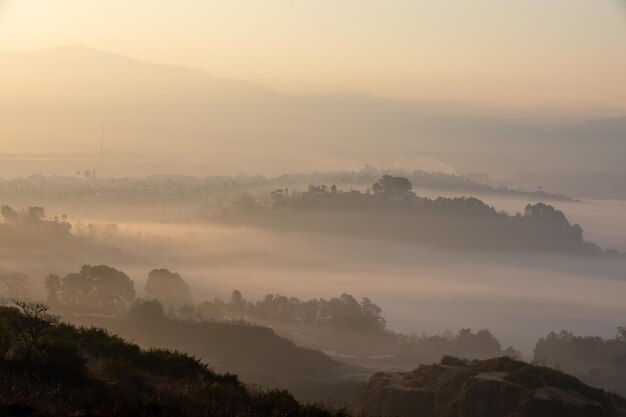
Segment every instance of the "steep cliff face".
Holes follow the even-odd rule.
[[[372,376],[365,391],[357,403],[357,408],[369,415],[409,417],[598,417],[611,417],[626,416],[626,402],[621,397],[587,386],[575,378],[549,368],[535,366],[507,358],[501,358],[483,361],[465,362],[448,356],[439,365],[423,366],[409,373],[380,373]]]

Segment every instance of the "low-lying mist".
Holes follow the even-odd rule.
[[[456,251],[443,251],[378,239],[359,239],[310,233],[275,232],[270,230],[202,224],[123,223],[109,242],[129,256],[106,261],[123,270],[133,279],[140,296],[149,270],[164,267],[181,274],[191,287],[195,303],[219,297],[226,299],[235,288],[249,299],[261,299],[265,294],[276,293],[305,299],[336,296],[347,292],[358,298],[368,297],[381,306],[390,328],[405,333],[430,334],[463,328],[489,328],[506,346],[512,345],[529,357],[537,339],[550,331],[567,329],[579,334],[598,334],[609,338],[622,323],[626,310],[622,295],[626,289],[623,279],[624,262],[601,259],[579,259],[569,256],[514,255],[480,253],[466,254]],[[43,294],[43,277],[48,273],[67,274],[81,265],[60,262],[48,267],[13,264],[5,259],[3,269],[19,270],[31,275],[39,293]],[[98,263],[97,256],[86,256],[84,262]]]
[[[332,233],[332,224],[323,231],[310,227],[295,228],[257,227],[201,221],[199,203],[192,185],[175,195],[169,178],[132,182],[69,181],[66,200],[42,191],[62,180],[41,178],[22,195],[20,183],[7,189],[19,204],[46,203],[46,215],[43,210],[17,211],[4,208],[3,240],[0,272],[20,272],[30,275],[35,297],[45,299],[43,280],[50,272],[62,276],[77,270],[83,264],[110,265],[129,274],[140,297],[149,271],[161,267],[180,274],[191,288],[194,304],[217,298],[228,299],[233,290],[238,290],[249,300],[259,300],[268,294],[279,294],[304,300],[336,297],[345,292],[359,299],[367,297],[381,307],[389,329],[407,334],[435,334],[449,330],[489,328],[504,346],[512,346],[530,357],[536,340],[551,331],[566,329],[577,334],[613,337],[617,327],[624,324],[625,259],[619,257],[597,256],[576,252],[548,253],[537,247],[535,251],[504,250],[500,251],[472,250],[471,243],[475,235],[464,236],[464,245],[455,249],[433,248],[426,239],[402,240],[387,234]],[[584,230],[584,237],[604,248],[626,249],[623,203],[610,201],[578,201],[564,198],[551,203],[558,209],[563,210],[572,224],[579,223]],[[479,198],[512,217],[540,194],[522,193],[515,196],[492,190]],[[221,198],[225,205],[247,189],[263,187],[250,180],[248,185],[231,182],[207,194],[216,206]],[[391,211],[383,211],[368,218],[380,222],[376,230],[385,230],[385,218],[396,216],[400,225],[403,220]],[[453,191],[415,190],[419,196],[457,196]],[[371,200],[368,194],[336,191],[337,195]],[[89,191],[95,185],[116,205],[100,201],[100,192]],[[306,222],[309,215],[305,208],[299,221]],[[491,233],[487,222],[483,228],[470,229]],[[333,198],[323,192],[317,199]],[[495,249],[500,242],[492,236]],[[201,179],[185,179],[193,184]],[[145,221],[132,221],[143,216]]]
[[[194,290],[197,301],[217,296],[226,297],[235,288],[251,298],[259,298],[271,292],[304,298],[331,297],[346,292],[358,297],[369,297],[381,306],[392,329],[409,333],[434,333],[464,327],[491,329],[507,345],[512,345],[528,354],[538,337],[550,331],[565,328],[581,334],[597,334],[613,337],[616,328],[623,324],[625,308],[622,295],[626,289],[626,282],[622,281],[624,266],[620,261],[607,266],[609,261],[533,255],[512,256],[483,254],[465,255],[455,252],[438,251],[379,240],[360,240],[341,237],[291,233],[284,234],[245,228],[227,228],[215,226],[171,226],[156,225],[151,231],[155,233],[181,236],[172,242],[175,246],[163,261],[168,267],[181,273]],[[128,225],[128,230],[150,230],[149,225]],[[138,268],[134,272],[139,286],[146,273]]]

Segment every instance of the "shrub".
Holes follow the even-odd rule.
[[[106,329],[92,327],[90,328],[80,328],[77,333],[77,337],[80,341],[82,348],[86,350],[90,354],[103,357],[114,357],[124,359],[131,361],[137,360],[141,354],[141,349],[136,345],[127,342],[119,336],[110,334]]]
[[[460,366],[465,367],[469,364],[464,360],[450,355],[445,355],[441,358],[440,365],[445,366]]]
[[[88,374],[85,360],[76,344],[62,339],[53,339],[46,342],[41,348],[41,356],[40,361],[35,362],[41,369],[37,370],[41,375],[53,380],[57,380],[76,385],[84,383],[88,378]]]
[[[536,370],[530,367],[523,367],[512,372],[508,374],[505,378],[505,380],[525,387],[531,389],[535,389],[540,388],[544,386],[544,382],[538,374]]]
[[[478,361],[472,364],[472,368],[478,371],[482,371],[509,372],[515,371],[521,368],[529,366],[527,363],[520,361],[514,359],[506,356],[496,358]]]
[[[140,379],[135,369],[130,361],[124,358],[112,357],[105,357],[100,360],[99,364],[104,378],[116,381],[121,381],[137,383]]]
[[[215,376],[206,366],[195,358],[187,354],[167,349],[151,349],[142,353],[137,365],[142,368],[158,375],[179,378],[188,378],[192,379],[205,378],[211,378]]]

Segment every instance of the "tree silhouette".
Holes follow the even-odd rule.
[[[0,296],[10,299],[25,299],[29,298],[29,277],[22,273],[7,273],[3,274],[0,274]]]
[[[59,288],[53,277],[47,283],[49,297],[53,299],[55,295],[51,292],[57,291],[59,301],[62,305],[87,308],[113,313],[125,310],[136,298],[133,281],[123,272],[105,265],[92,266],[88,265],[83,265],[78,273],[71,273],[62,278]]]
[[[191,292],[187,284],[178,273],[173,273],[166,269],[155,269],[149,272],[145,287],[145,291],[148,297],[158,300],[166,307],[171,306],[179,307],[193,302]]]
[[[2,315],[2,319],[5,325],[10,329],[12,337],[15,341],[17,352],[23,359],[27,360],[31,359],[33,352],[41,347],[42,339],[46,331],[59,322],[59,316],[49,313],[46,305],[38,303],[31,303],[17,300],[13,300],[14,304],[19,308],[11,307],[5,307]]]
[[[372,189],[375,194],[397,195],[401,195],[411,191],[413,187],[411,183],[407,178],[403,177],[396,177],[388,175],[384,175],[379,181],[372,185]]]
[[[54,274],[50,274],[45,278],[44,285],[48,295],[47,300],[50,305],[57,305],[60,303],[59,294],[62,288],[62,284],[61,279],[58,275]]]

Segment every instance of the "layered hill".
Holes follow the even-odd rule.
[[[214,216],[214,220],[278,229],[312,231],[391,239],[435,247],[469,250],[604,255],[619,257],[624,255],[615,250],[604,250],[593,243],[585,240],[581,226],[569,222],[564,213],[545,203],[528,204],[523,212],[512,216],[497,210],[474,197],[438,198],[434,199],[418,196],[412,191],[413,185],[407,178],[385,175],[365,192],[356,190],[342,191],[335,186],[310,186],[308,191],[303,193],[291,192],[287,189],[280,189],[272,192],[273,203],[269,206],[263,206],[254,201],[239,201],[219,215]]]
[[[222,79],[188,68],[144,63],[121,55],[79,46],[66,46],[47,50],[27,52],[0,52],[0,134],[3,138],[3,152],[14,154],[97,153],[99,149],[100,123],[106,124],[109,174],[128,175],[133,164],[120,165],[119,160],[112,161],[113,154],[126,153],[167,157],[159,172],[219,172],[247,172],[261,158],[278,171],[335,169],[369,161],[390,162],[426,154],[445,159],[464,172],[510,172],[554,169],[569,172],[573,169],[619,170],[626,151],[623,141],[625,109],[597,106],[554,107],[534,109],[493,108],[454,102],[398,101],[349,92],[321,95],[288,95],[246,82]]]

